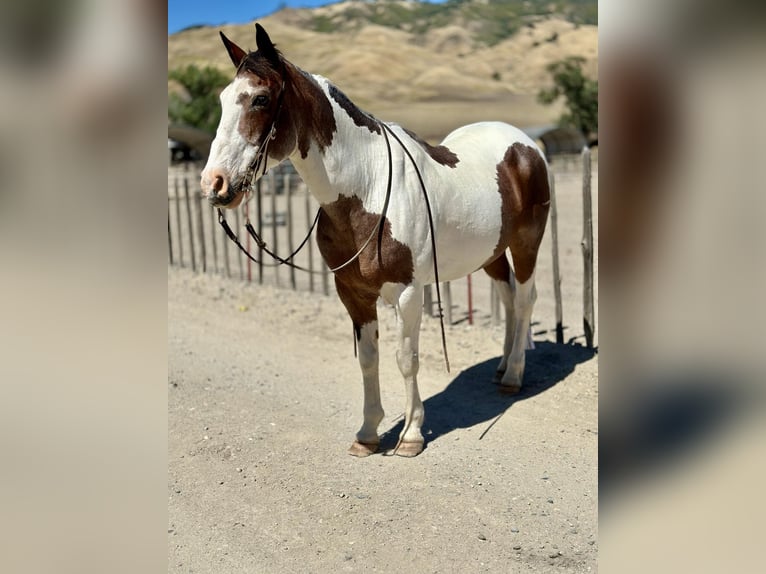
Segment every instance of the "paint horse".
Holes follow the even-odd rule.
[[[528,330],[535,298],[535,265],[549,210],[549,179],[546,161],[535,143],[519,129],[500,122],[483,122],[462,127],[449,134],[439,146],[431,146],[397,124],[384,124],[357,107],[335,86],[322,76],[306,73],[283,57],[262,27],[256,23],[257,52],[248,53],[220,34],[236,70],[236,77],[221,93],[222,115],[206,166],[201,175],[201,187],[213,206],[236,208],[259,173],[289,158],[321,207],[316,236],[321,255],[334,272],[337,293],[353,321],[364,388],[363,423],[349,451],[354,456],[367,456],[379,448],[378,427],[384,416],[379,391],[377,301],[379,297],[395,307],[397,314],[398,347],[396,357],[406,388],[405,423],[395,453],[413,457],[423,450],[424,409],[417,386],[419,334],[423,305],[423,287],[435,281],[434,259],[438,253],[439,280],[454,280],[482,268],[494,281],[506,310],[506,329],[503,355],[495,379],[504,391],[514,393],[521,390]],[[513,272],[505,252],[510,249]]]

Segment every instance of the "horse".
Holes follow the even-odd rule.
[[[482,268],[494,281],[507,314],[503,354],[494,379],[506,393],[518,393],[522,387],[529,326],[536,295],[535,270],[537,255],[546,226],[550,200],[548,162],[534,141],[517,128],[501,122],[481,122],[458,128],[435,147],[399,125],[383,122],[357,107],[343,92],[323,76],[305,72],[285,58],[260,24],[256,24],[256,52],[247,52],[219,33],[237,73],[220,95],[222,114],[200,184],[211,206],[236,209],[254,181],[267,170],[289,158],[320,206],[316,237],[321,256],[334,273],[337,294],[352,320],[364,390],[363,422],[348,453],[363,458],[380,449],[378,427],[384,417],[379,384],[377,301],[381,298],[396,309],[398,343],[396,358],[406,389],[405,421],[394,454],[411,457],[424,451],[422,428],[425,415],[417,384],[419,339],[425,285],[458,279]]]

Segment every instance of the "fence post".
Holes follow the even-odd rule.
[[[169,264],[173,266],[173,251],[171,229],[171,224],[170,207],[171,199],[172,198],[168,197],[168,248]]]
[[[292,197],[290,186],[290,177],[289,173],[285,173],[283,177],[283,188],[287,203],[287,231],[288,253],[292,254],[294,249],[293,236],[293,220]],[[295,267],[289,267],[290,279],[291,286],[294,291],[296,288],[296,284]]]
[[[329,295],[329,270],[327,266],[323,261],[321,266],[322,278],[322,282],[323,292],[325,296]]]
[[[276,179],[273,171],[268,171],[268,182],[271,195],[270,205],[271,209],[272,241],[271,249],[273,253],[278,253],[277,214],[277,206]],[[280,281],[279,266],[274,266],[274,271],[275,283],[278,288],[280,285]]]
[[[309,277],[309,289],[313,294],[314,288],[313,246],[313,242],[310,238],[307,244],[308,254],[308,269],[310,270]],[[311,216],[309,193],[305,193],[305,202],[306,220],[311,223],[313,220]]]
[[[472,275],[470,274],[466,277],[467,283],[467,293],[468,315],[468,321],[469,325],[473,325],[473,309],[472,286]]]
[[[429,284],[424,287],[424,308],[426,313],[429,317],[433,317],[433,294],[432,285]]]
[[[594,310],[594,286],[592,208],[591,185],[591,150],[586,146],[582,150],[583,172],[583,236],[581,244],[584,262],[583,315],[583,323],[587,346],[592,349],[595,331]]]
[[[192,271],[196,272],[196,267],[193,228],[193,223],[191,209],[191,201],[189,193],[188,179],[184,176],[183,183],[184,191],[186,203],[186,207],[188,223],[188,231],[191,255]]]
[[[240,274],[240,280],[244,282],[243,257],[242,250],[238,249],[237,250],[238,265]],[[236,209],[238,210],[234,210],[235,221],[236,229],[239,231],[241,229],[240,210]],[[249,234],[246,236],[249,237]]]
[[[492,318],[492,322],[493,326],[497,326],[500,322],[500,309],[501,305],[498,290],[494,281],[490,281],[490,313]]]
[[[174,194],[176,218],[176,223],[178,242],[177,240],[179,255],[178,257],[180,266],[184,266],[182,233],[180,204],[181,200],[178,181],[178,175],[176,174],[174,178]]]
[[[257,229],[259,237],[263,238],[263,212],[262,189],[262,179],[258,179],[256,186],[256,196],[257,202],[256,206],[257,210],[257,217],[258,221],[257,225]],[[258,280],[259,284],[263,284],[263,271],[264,253],[262,248],[259,244],[258,271]]]
[[[444,282],[442,285],[444,293],[444,316],[447,324],[452,326],[452,307],[451,286],[451,282]]]
[[[555,305],[556,331],[556,342],[562,345],[564,341],[563,330],[563,312],[561,292],[561,284],[559,262],[558,231],[557,222],[557,211],[555,187],[555,179],[551,173],[550,182],[550,219],[551,233],[553,282]]]
[[[197,200],[198,232],[200,246],[200,250],[202,266],[202,272],[206,274],[206,249],[204,233],[204,223],[202,211],[202,194],[198,192],[194,194]]]
[[[226,274],[227,278],[231,278],[230,259],[229,261],[228,241],[226,237],[222,237],[222,248],[224,260],[224,267]],[[213,210],[214,224],[214,229],[216,229],[215,224],[217,221],[217,213]]]
[[[211,240],[213,255],[213,260],[215,272],[217,273],[219,272],[218,259],[216,239],[215,240],[216,232],[216,214],[215,210],[211,209],[210,211],[211,215]]]

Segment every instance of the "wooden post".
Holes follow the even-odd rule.
[[[237,249],[237,254],[240,280],[244,282],[243,259],[243,255],[240,249]],[[235,227],[238,233],[241,228],[240,211],[238,210],[234,210],[235,220]]]
[[[171,230],[170,211],[170,204],[172,198],[168,197],[168,250],[169,264],[173,266],[173,251]]]
[[[445,320],[448,325],[452,325],[452,307],[451,286],[451,282],[445,282],[442,284],[444,296],[443,298],[444,310],[444,314]]]
[[[292,200],[290,186],[290,177],[289,173],[285,173],[283,179],[283,188],[287,203],[287,230],[288,254],[292,254],[294,249],[293,236],[293,219]],[[295,267],[289,267],[290,281],[292,289],[296,290],[296,284]]]
[[[324,261],[321,266],[322,276],[322,282],[323,292],[325,296],[329,295],[329,269]]]
[[[193,230],[193,225],[191,209],[191,199],[189,193],[188,179],[184,176],[183,183],[185,197],[188,225],[188,233],[190,246],[192,270],[196,272],[195,252]]]
[[[592,349],[594,340],[595,328],[594,299],[594,267],[592,213],[591,180],[591,150],[586,146],[582,150],[583,172],[583,236],[581,244],[584,262],[583,313],[583,323],[587,346]]]
[[[181,231],[182,228],[181,223],[181,217],[180,204],[181,200],[180,196],[178,180],[178,175],[176,174],[174,178],[174,195],[176,219],[176,223],[178,242],[177,240],[179,254],[178,258],[180,266],[184,267],[183,248],[183,241]]]
[[[271,194],[271,202],[270,200],[271,212],[272,237],[271,252],[278,253],[277,212],[276,178],[273,171],[269,171],[268,174],[269,189]],[[273,267],[276,286],[280,287],[280,281],[279,266]]]
[[[215,272],[218,273],[219,271],[217,250],[216,235],[216,211],[212,209],[210,210],[211,216],[211,240],[213,255],[213,261]]]
[[[206,251],[202,205],[202,195],[200,191],[194,194],[197,200],[197,210],[198,230],[198,234],[200,245],[201,262],[202,272],[205,273],[207,268],[206,263]]]
[[[262,189],[262,179],[259,179],[256,184],[256,196],[257,202],[256,206],[257,210],[257,230],[259,237],[263,238],[263,212]],[[259,245],[258,270],[258,280],[259,284],[263,284],[263,268],[264,254],[263,250]]]
[[[309,286],[310,292],[314,292],[313,253],[313,242],[310,238],[307,244],[308,254],[308,269],[310,270],[309,277]],[[306,219],[310,225],[313,220],[311,214],[309,195],[309,193],[305,193],[305,203]]]
[[[432,285],[426,285],[424,288],[424,308],[426,313],[429,317],[433,317],[433,292]]]
[[[472,277],[470,273],[467,278],[467,293],[468,315],[468,321],[469,325],[473,325],[473,309],[472,286]]]
[[[493,326],[499,325],[500,321],[500,310],[501,304],[498,290],[494,280],[490,284],[490,312]]]
[[[557,223],[557,212],[555,188],[555,179],[551,173],[550,180],[550,220],[552,251],[552,260],[553,282],[555,305],[556,331],[556,342],[562,345],[564,341],[563,328],[563,312],[561,290],[561,284],[559,262],[558,232]]]
[[[229,256],[228,247],[229,240],[226,236],[222,236],[222,247],[224,262],[224,267],[227,278],[231,278],[231,272]],[[217,213],[213,210],[214,224],[214,229],[216,229],[217,217]]]

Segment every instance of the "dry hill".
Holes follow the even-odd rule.
[[[380,19],[391,11],[414,3],[362,3],[347,1],[315,9],[286,9],[259,20],[286,56],[303,69],[326,76],[339,86],[359,105],[383,118],[402,122],[429,138],[440,137],[457,125],[482,119],[499,119],[526,126],[554,121],[560,110],[536,104],[535,93],[549,81],[545,67],[552,62],[574,54],[586,58],[588,74],[595,76],[597,69],[597,26],[574,23],[562,15],[529,15],[519,20],[517,28],[506,37],[490,36],[483,22],[461,13],[450,18],[432,19],[433,25],[428,26],[419,21],[396,23]],[[254,28],[251,24],[191,28],[168,37],[168,64],[170,69],[187,64],[214,65],[229,73],[231,65],[218,37],[218,29],[246,49],[255,49]]]

